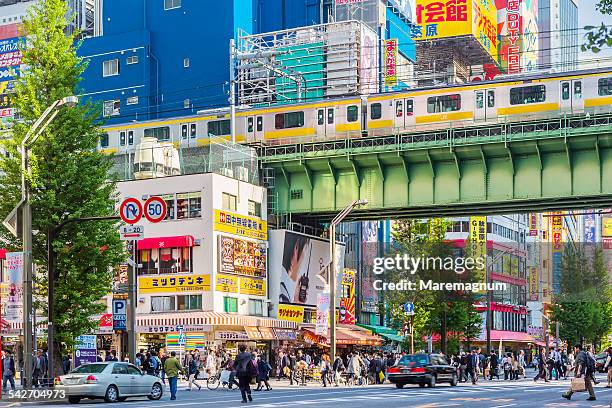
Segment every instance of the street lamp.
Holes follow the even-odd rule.
[[[33,343],[32,345],[32,318],[31,314],[36,312],[33,310],[32,279],[32,218],[31,209],[29,201],[30,197],[29,184],[25,175],[30,173],[29,162],[29,147],[34,144],[38,138],[56,117],[61,107],[74,107],[78,102],[77,96],[69,96],[53,102],[35,122],[25,136],[21,144],[21,153],[22,159],[21,163],[22,185],[21,191],[22,195],[22,199],[20,204],[22,209],[22,232],[24,273],[23,282],[24,298],[23,309],[24,346],[23,350],[24,356],[23,360],[24,364],[23,370],[24,376],[23,385],[27,387],[31,379]]]
[[[336,305],[335,301],[336,295],[336,256],[335,227],[339,224],[352,212],[355,207],[368,205],[368,201],[365,199],[361,199],[353,202],[343,209],[331,222],[329,227],[330,249],[330,268],[329,272],[330,292],[330,353],[330,357],[332,364],[335,360],[336,354]]]

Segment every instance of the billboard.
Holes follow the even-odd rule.
[[[142,276],[138,278],[138,287],[139,293],[156,293],[185,292],[210,291],[210,275],[185,275],[183,276],[161,277],[154,277]]]
[[[553,241],[552,250],[553,282],[553,294],[559,294],[561,287],[561,271],[562,249],[563,223],[563,217],[560,215],[553,215],[552,220],[552,243]]]
[[[239,275],[262,278],[266,277],[266,269],[267,251],[264,243],[252,242],[230,237],[218,235],[218,273],[225,274]]]
[[[263,240],[267,240],[267,222],[257,217],[246,216],[226,211],[218,210],[215,209],[213,214],[214,230],[234,235]]]
[[[539,297],[539,279],[538,268],[534,267],[529,267],[529,301],[537,301]]]
[[[2,318],[9,322],[19,322],[23,320],[23,277],[24,257],[22,252],[6,253],[5,263],[7,272],[8,295],[6,299],[3,299],[3,313]]]
[[[470,219],[470,236],[469,236],[471,248],[471,256],[475,258],[482,258],[486,260],[487,254],[487,216],[472,216]],[[486,262],[485,264],[485,268],[477,270],[482,276],[482,282],[486,283],[487,279]]]
[[[428,0],[417,0],[416,11],[416,23],[413,27],[411,35],[415,40],[428,40],[473,35],[488,53],[496,60],[498,52],[497,25],[497,9],[491,0],[452,0],[448,1]]]
[[[362,248],[362,273],[360,281],[361,311],[365,312],[374,313],[378,312],[378,292],[374,290],[374,281],[376,278],[372,270],[374,263],[374,258],[378,256],[379,249],[378,236],[378,221],[367,221],[362,223],[362,232],[361,236]]]
[[[585,214],[584,219],[584,243],[596,243],[596,234],[595,213],[588,213],[590,214]]]
[[[282,304],[304,305],[316,307],[318,294],[327,292],[325,278],[328,272],[330,261],[330,246],[329,241],[315,237],[286,230],[276,230],[270,232],[270,272],[269,277],[270,297]],[[343,268],[345,247],[338,243],[336,252],[337,256],[336,263],[337,289],[340,290],[341,280],[341,272]]]
[[[397,70],[398,46],[398,39],[390,39],[384,41],[385,61],[385,68],[384,73],[385,81],[385,86],[391,87],[396,86],[398,81]]]
[[[538,40],[539,35],[537,22],[538,14],[538,0],[496,0],[498,23],[498,30],[500,38],[500,62],[502,69],[508,73],[517,73],[537,68]]]
[[[356,324],[355,309],[355,296],[356,270],[344,269],[342,277],[342,291],[340,295],[340,307],[338,313],[338,322],[344,324]]]
[[[539,235],[538,230],[539,232],[539,215],[536,213],[531,213],[529,217],[529,236],[533,237],[537,237]]]

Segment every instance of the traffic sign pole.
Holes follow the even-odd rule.
[[[128,300],[128,323],[127,327],[128,341],[128,354],[131,363],[135,363],[136,359],[136,314],[137,282],[136,274],[138,261],[136,256],[137,252],[137,241],[132,239],[132,257],[133,261],[131,270],[128,276],[128,285],[129,289]]]

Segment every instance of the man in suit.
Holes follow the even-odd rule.
[[[42,350],[38,350],[37,355],[34,359],[33,364],[33,368],[32,381],[33,387],[43,386],[43,382],[42,378],[46,376],[47,370],[47,361],[43,355]]]
[[[479,357],[475,349],[474,349],[468,357],[467,366],[467,371],[469,375],[471,378],[472,384],[476,384],[478,379],[477,372],[478,367],[479,363]]]

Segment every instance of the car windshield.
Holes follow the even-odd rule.
[[[76,368],[69,372],[72,374],[81,374],[100,373],[104,371],[104,370],[107,366],[107,364],[86,364]]]
[[[401,358],[399,362],[399,365],[405,365],[412,366],[419,365],[417,366],[426,365],[429,363],[429,359],[427,355],[425,354],[417,354],[415,355],[406,355]]]

